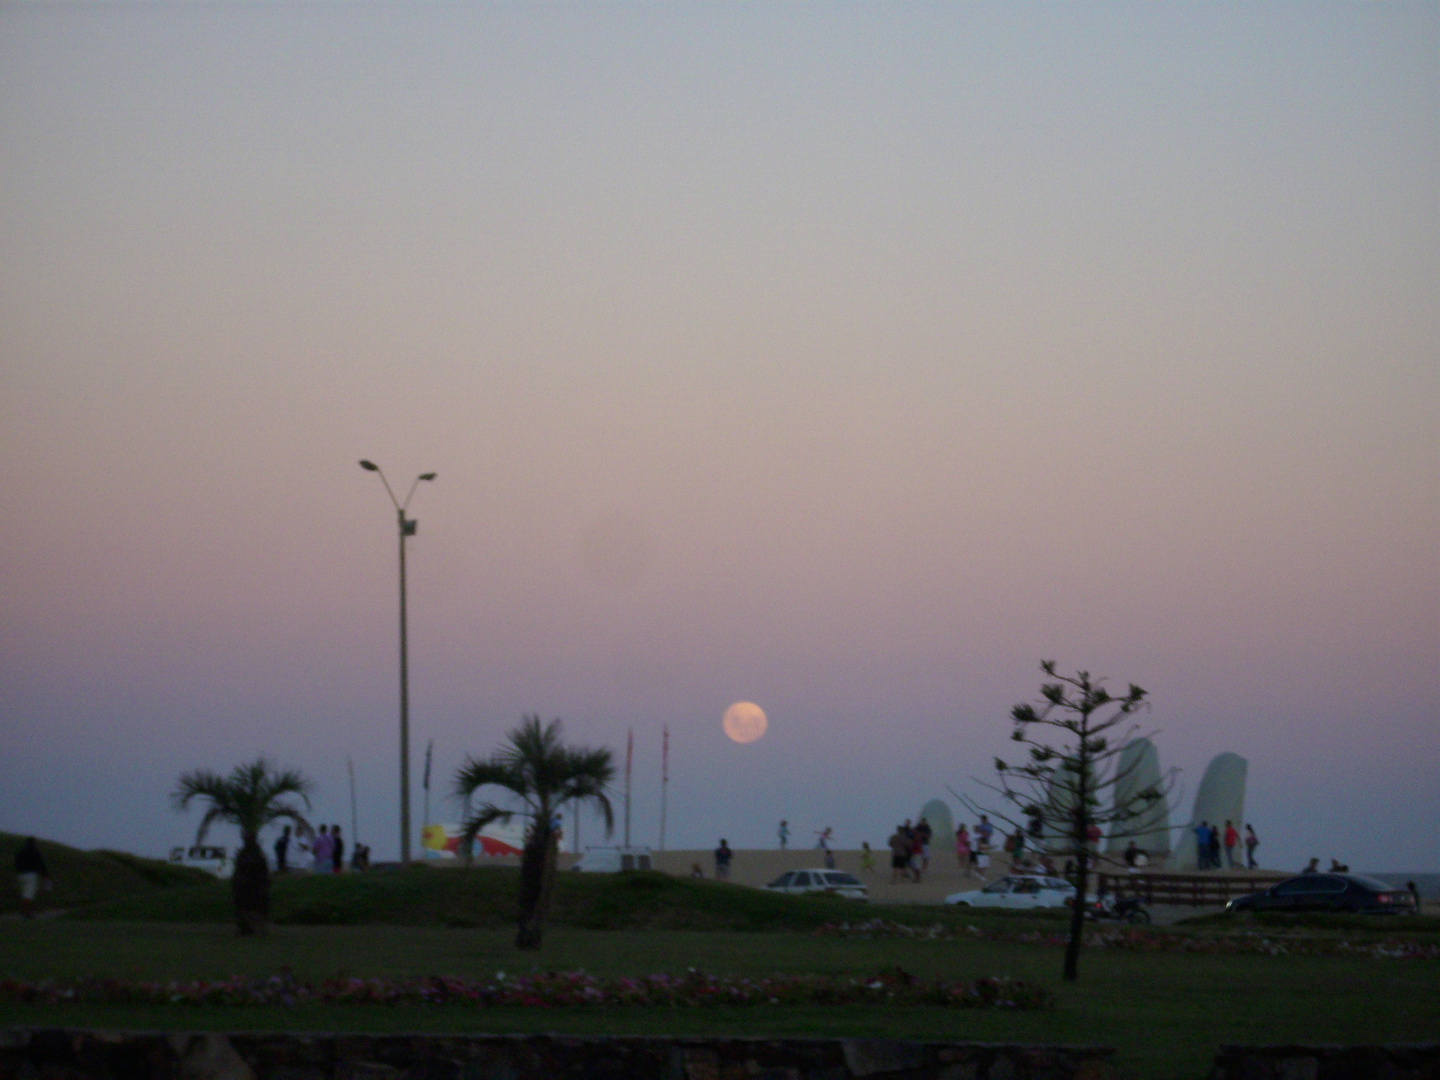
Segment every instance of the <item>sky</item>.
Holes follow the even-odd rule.
[[[1174,822],[1183,825],[1207,762],[1226,751],[1248,759],[1247,809],[1267,865],[1297,869],[1312,855],[1379,872],[1440,869],[1440,5],[1433,4],[760,4],[4,4],[0,14],[0,494],[8,508],[0,586],[0,829],[159,856],[192,837],[199,818],[168,805],[179,773],[267,757],[316,781],[315,819],[351,825],[347,764],[355,765],[359,834],[384,859],[398,852],[397,520],[368,457],[402,490],[422,471],[407,551],[412,745],[417,832],[425,745],[435,744],[430,818],[455,820],[449,784],[466,755],[489,755],[526,713],[562,718],[573,742],[635,750],[631,842],[658,844],[662,730],[671,732],[666,847],[771,846],[781,817],[802,843],[828,825],[843,848],[878,842],[930,797],[983,796],[995,756],[1010,750],[1010,706],[1037,697],[1042,658],[1149,691],[1141,726],[1179,777]],[[767,735],[739,746],[720,729],[725,707],[748,699],[768,713]]]

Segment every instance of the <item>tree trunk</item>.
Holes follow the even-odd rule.
[[[1063,978],[1068,981],[1075,981],[1078,977],[1078,961],[1084,929],[1086,892],[1088,880],[1088,844],[1082,843],[1079,848],[1076,864],[1076,897],[1070,919],[1070,931],[1065,953]]]
[[[519,914],[515,946],[519,950],[537,951],[542,947],[544,920],[547,914],[553,889],[557,855],[555,834],[547,818],[542,824],[538,821],[525,847],[522,857],[519,897]]]
[[[241,850],[237,853],[231,882],[233,902],[238,931],[242,936],[265,932],[268,923],[270,907],[270,876],[267,862],[255,834],[243,834]]]

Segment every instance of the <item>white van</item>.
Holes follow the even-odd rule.
[[[225,846],[195,845],[188,848],[177,846],[172,848],[169,854],[169,861],[174,864],[187,866],[204,870],[226,880],[233,875],[233,865]]]
[[[611,873],[624,871],[652,869],[651,853],[649,847],[587,847],[585,853],[572,867],[574,871]]]

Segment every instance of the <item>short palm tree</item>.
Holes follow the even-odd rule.
[[[263,758],[235,767],[227,777],[207,770],[193,770],[182,775],[171,797],[175,809],[185,811],[193,799],[206,800],[209,804],[196,833],[196,844],[202,843],[211,825],[218,821],[236,825],[241,831],[242,844],[235,861],[231,885],[237,925],[242,936],[263,931],[269,919],[270,877],[267,863],[258,841],[262,828],[280,819],[294,821],[298,831],[307,832],[311,829],[296,804],[285,799],[294,795],[308,811],[313,784],[297,770],[276,770]]]
[[[516,948],[537,951],[542,945],[543,925],[553,889],[558,851],[558,818],[564,807],[572,803],[594,803],[604,816],[607,834],[613,829],[613,810],[606,791],[615,774],[611,750],[568,747],[562,743],[560,719],[545,724],[534,714],[525,716],[498,752],[486,760],[467,759],[455,776],[455,795],[468,800],[479,789],[492,786],[504,789],[519,800],[521,808],[499,806],[493,802],[482,803],[465,823],[463,839],[471,844],[481,829],[494,822],[511,820],[517,813],[529,818],[522,858]]]

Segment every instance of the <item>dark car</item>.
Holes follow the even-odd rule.
[[[1354,913],[1414,914],[1414,901],[1408,891],[1364,875],[1331,873],[1307,873],[1282,881],[1265,891],[1233,899],[1226,906],[1230,912],[1250,911],[1305,912],[1320,911]]]

